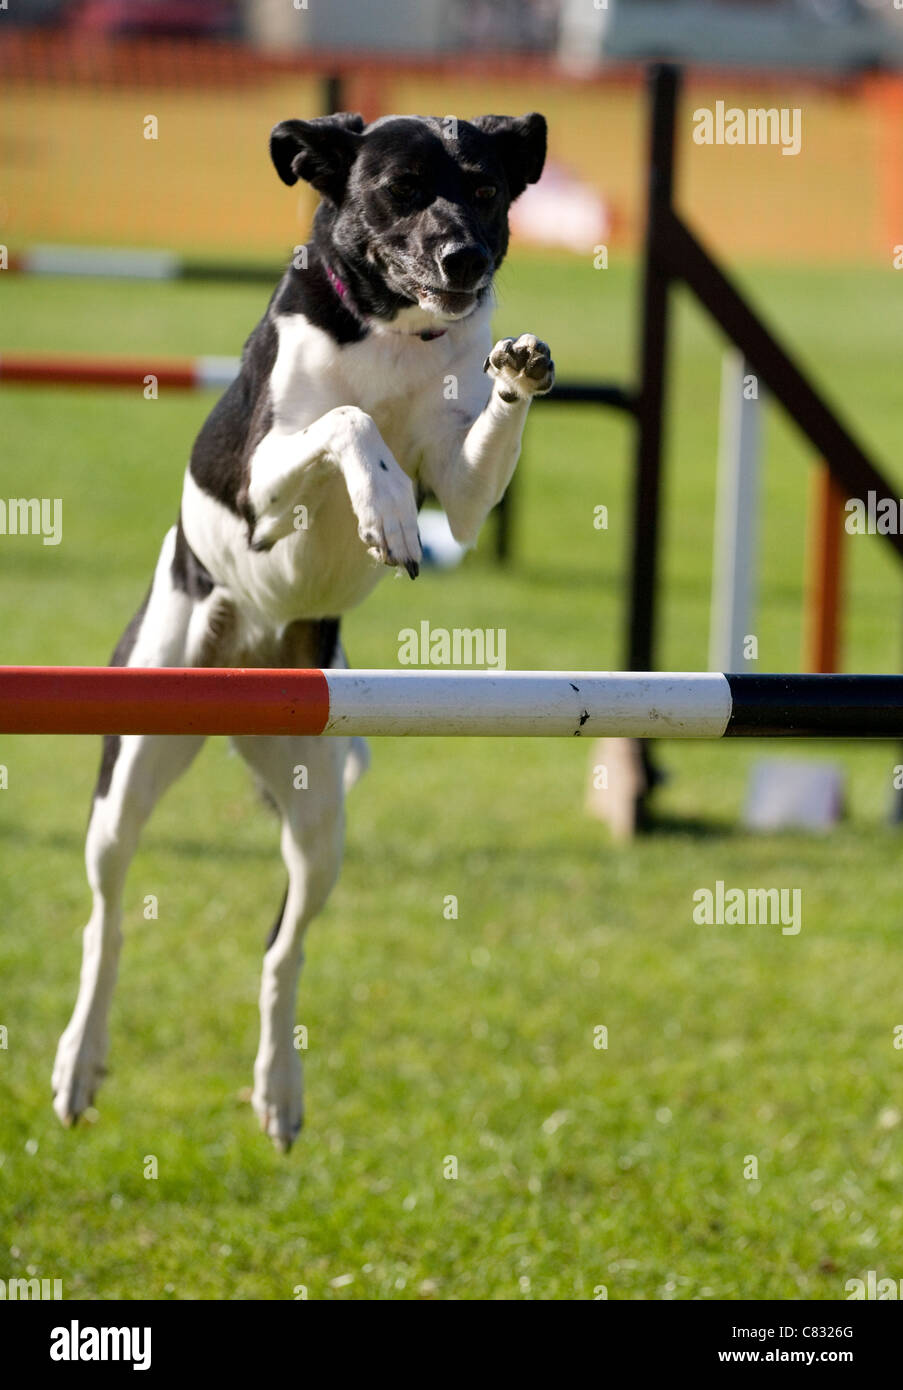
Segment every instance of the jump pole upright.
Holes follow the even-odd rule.
[[[669,296],[672,274],[660,249],[661,229],[673,208],[675,119],[680,87],[680,71],[669,64],[656,64],[647,73],[648,115],[647,203],[643,246],[638,383],[629,400],[636,427],[631,524],[630,578],[624,659],[629,670],[644,672],[655,666],[664,419],[667,367]],[[592,761],[601,764],[610,778],[600,790],[594,782],[586,803],[590,813],[607,822],[616,840],[628,840],[647,824],[647,798],[660,778],[648,740],[611,736],[593,750]]]
[[[804,654],[804,669],[818,673],[836,672],[841,666],[841,634],[844,558],[843,546],[846,491],[832,476],[829,469],[823,464],[816,465],[812,475],[807,555],[806,648]]]
[[[753,630],[756,584],[759,505],[759,453],[761,401],[747,392],[747,385],[756,374],[743,354],[733,347],[726,349],[722,363],[721,425],[715,513],[709,655],[709,667],[713,670],[742,670],[746,659],[745,642]]]
[[[323,670],[0,667],[0,734],[310,735],[677,738],[766,737],[819,738],[903,738],[903,675],[726,675],[722,673],[450,672],[381,670]]]

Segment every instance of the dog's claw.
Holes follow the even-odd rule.
[[[416,520],[416,506],[410,482],[397,470],[403,482],[399,487],[399,494],[392,505],[380,504],[379,499],[368,498],[357,505],[359,524],[358,533],[369,554],[377,563],[406,569],[412,579],[418,575],[422,553],[422,548]]]

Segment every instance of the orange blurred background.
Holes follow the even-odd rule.
[[[269,130],[278,119],[323,113],[325,78],[341,74],[344,105],[370,118],[393,110],[468,117],[490,109],[513,112],[540,108],[550,119],[550,158],[604,194],[612,215],[611,247],[632,252],[638,244],[644,205],[645,108],[641,69],[614,68],[592,77],[566,76],[544,60],[528,57],[424,62],[322,55],[274,58],[231,43],[115,39],[86,42],[58,33],[12,33],[0,52],[4,118],[0,125],[0,239],[14,255],[41,241],[165,248],[213,257],[272,260],[297,240],[314,207],[308,189],[287,191],[274,175],[267,152]],[[830,79],[693,72],[688,77],[678,127],[678,203],[715,252],[746,260],[887,262],[903,235],[903,81],[891,75]],[[692,142],[692,111],[720,100],[739,107],[798,106],[802,112],[802,150],[788,158],[775,146],[699,146]],[[144,139],[146,116],[156,116],[158,139]]]

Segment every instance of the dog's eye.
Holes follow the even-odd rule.
[[[397,179],[388,184],[388,188],[392,197],[399,201],[410,201],[415,195],[417,191],[417,184],[411,179]]]
[[[496,197],[497,191],[496,185],[480,185],[476,190],[475,195],[478,200],[484,201],[488,201]]]

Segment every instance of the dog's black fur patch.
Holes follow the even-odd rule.
[[[288,896],[288,886],[284,891],[283,898],[274,923],[267,937],[265,949],[269,950],[276,940],[282,923]]]
[[[272,418],[268,385],[277,351],[277,333],[270,316],[273,300],[269,310],[250,335],[243,348],[240,372],[214,407],[198,434],[191,454],[190,471],[196,485],[237,514],[243,515],[241,497],[246,488],[250,455],[271,426]]]
[[[331,667],[334,661],[339,646],[340,618],[328,618],[320,620],[318,629],[317,644],[317,664],[319,668],[324,669]]]
[[[292,264],[287,270],[274,295],[269,312],[276,315],[289,314],[303,314],[312,325],[327,333],[333,340],[341,345],[359,341],[367,335],[368,330],[358,317],[346,307],[327,277],[323,259],[312,241],[306,247],[308,262],[306,270]]]
[[[215,582],[207,569],[196,556],[187,542],[180,517],[178,522],[171,574],[174,586],[194,600],[204,599],[209,596],[215,586]]]
[[[109,792],[116,761],[121,747],[121,740],[119,735],[104,735],[103,741],[102,757],[97,781],[94,793],[94,800],[103,799]]]

